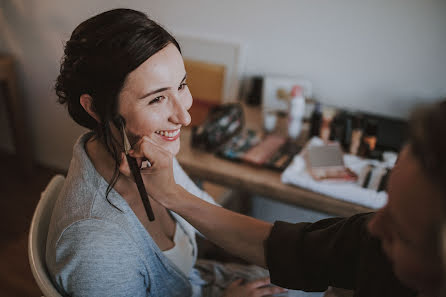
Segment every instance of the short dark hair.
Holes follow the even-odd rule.
[[[425,172],[433,182],[446,195],[446,99],[437,103],[420,107],[414,110],[411,116],[409,126],[409,135],[411,150],[416,158],[419,160]]]
[[[181,53],[179,44],[172,35],[145,14],[141,12],[129,9],[114,9],[97,15],[81,23],[73,32],[70,39],[66,43],[58,77],[55,85],[55,89],[59,103],[67,105],[70,116],[79,124],[94,131],[97,138],[102,142],[115,161],[115,170],[106,192],[107,196],[119,176],[120,151],[116,146],[113,140],[110,125],[118,122],[118,99],[128,74],[134,70],[149,58],[161,50],[169,44],[174,44]],[[100,124],[88,114],[80,103],[80,97],[83,93],[92,96],[92,108],[100,119]]]

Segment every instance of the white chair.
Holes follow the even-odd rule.
[[[45,297],[61,297],[53,285],[48,275],[48,274],[45,262],[45,253],[48,228],[54,204],[60,191],[61,191],[65,178],[61,175],[55,175],[51,180],[44,191],[42,192],[40,200],[35,210],[31,223],[28,241],[28,253],[31,270],[37,283]]]

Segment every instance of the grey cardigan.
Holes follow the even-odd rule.
[[[194,268],[191,275],[186,276],[167,258],[163,254],[124,199],[112,189],[106,201],[105,194],[108,184],[96,170],[85,151],[85,143],[93,134],[87,133],[80,137],[74,146],[72,159],[63,189],[58,198],[53,211],[48,234],[46,254],[46,263],[53,282],[63,296],[159,296],[166,297],[173,296],[200,296],[200,285],[202,281],[198,273]],[[174,159],[174,175],[176,182],[195,195],[211,203],[215,203],[209,195],[198,188],[183,171],[178,162]],[[194,261],[196,260],[197,250],[195,238],[196,229],[179,216],[172,212],[173,216],[182,227],[192,242]]]

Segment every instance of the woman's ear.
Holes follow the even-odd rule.
[[[93,100],[91,96],[87,94],[84,94],[80,96],[80,103],[83,107],[85,111],[99,123],[101,122],[100,119],[100,118],[94,110],[93,105]]]

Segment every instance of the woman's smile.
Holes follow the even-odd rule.
[[[173,130],[161,130],[155,131],[155,135],[156,134],[164,140],[169,141],[174,141],[178,139],[180,135],[180,127],[179,129]]]

